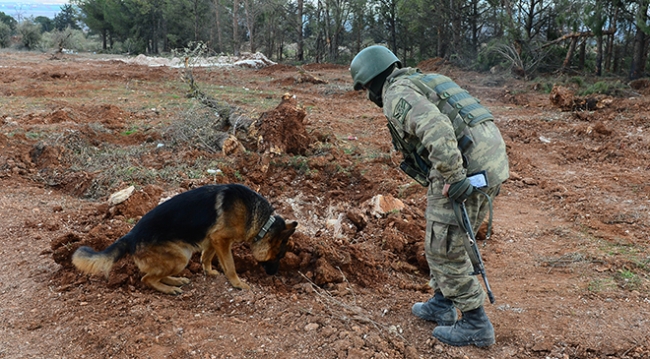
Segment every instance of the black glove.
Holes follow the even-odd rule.
[[[453,200],[460,203],[464,202],[473,192],[474,188],[470,183],[469,179],[466,178],[462,180],[454,183],[449,186],[448,193],[448,197]]]

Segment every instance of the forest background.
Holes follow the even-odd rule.
[[[202,42],[213,54],[238,54],[242,52],[261,52],[274,61],[289,63],[347,63],[363,47],[377,43],[385,44],[410,66],[429,58],[444,58],[462,67],[482,71],[506,70],[523,79],[530,79],[544,73],[592,74],[596,76],[623,76],[631,80],[645,77],[650,40],[649,0],[348,0],[70,0],[53,19],[42,16],[17,19],[0,11],[0,47],[15,47],[37,50],[52,49],[95,52],[164,55]]]

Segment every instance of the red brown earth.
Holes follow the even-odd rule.
[[[193,75],[206,94],[235,106],[256,123],[236,137],[245,150],[212,151],[197,140],[177,141],[178,125],[210,112],[189,97],[178,69],[135,65],[88,55],[67,55],[56,58],[44,54],[0,52],[0,170],[1,247],[0,296],[0,358],[520,358],[650,358],[649,210],[650,130],[648,87],[636,84],[626,97],[594,99],[594,108],[575,107],[590,101],[576,98],[569,87],[556,87],[550,95],[535,91],[536,86],[504,76],[459,71],[436,58],[422,63],[421,68],[449,75],[493,110],[507,145],[512,174],[495,203],[494,234],[480,245],[497,303],[485,305],[496,331],[497,344],[487,349],[449,347],[430,337],[434,325],[412,317],[410,306],[431,296],[423,252],[425,190],[400,172],[381,111],[360,92],[352,91],[347,66],[319,64],[302,66],[274,65],[259,70],[230,67],[195,69]],[[79,274],[69,264],[69,254],[82,243],[101,249],[124,234],[161,199],[201,184],[242,182],[267,197],[281,215],[300,224],[277,276],[267,277],[243,244],[234,249],[239,276],[253,287],[250,291],[233,290],[223,276],[206,278],[195,256],[183,275],[193,280],[180,296],[165,295],[141,285],[137,268],[128,257],[115,264],[109,280]],[[404,210],[371,215],[368,201],[378,194],[402,200]],[[135,195],[113,207],[106,202],[110,194],[135,184]],[[251,141],[254,133],[265,141]]]

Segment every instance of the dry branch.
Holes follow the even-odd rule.
[[[580,32],[572,33],[561,36],[561,37],[546,43],[540,46],[539,49],[542,49],[564,41],[570,39],[585,37],[593,37],[597,35],[590,31],[586,31],[584,32]],[[615,34],[615,30],[607,30],[602,33],[604,35],[611,35]]]

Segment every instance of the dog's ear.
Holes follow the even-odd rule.
[[[287,236],[287,237],[293,234],[298,224],[299,223],[295,221],[287,224],[286,223],[285,231],[284,229],[283,234]]]

